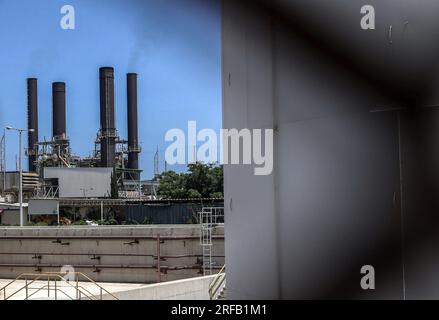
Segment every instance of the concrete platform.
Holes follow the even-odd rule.
[[[55,300],[55,294],[54,290],[47,291],[47,281],[36,281],[31,285],[29,286],[28,295],[31,296],[28,300]],[[111,283],[97,283],[112,294],[141,288],[145,286],[144,284]],[[66,293],[57,292],[57,300],[67,300],[76,299],[76,289],[67,283],[58,281],[56,287]],[[100,288],[91,282],[79,282],[79,286],[90,292],[92,296],[100,296]],[[6,293],[7,297],[8,297],[25,286],[25,280],[21,280],[15,282],[7,288]],[[25,300],[26,296],[26,290],[24,288],[8,300]],[[0,288],[2,288],[12,281],[9,279],[0,279]],[[0,294],[0,300],[4,300],[3,291]],[[53,289],[54,283],[52,280],[50,285]],[[82,297],[83,300],[90,300],[86,297]],[[112,298],[107,294],[107,299]],[[44,288],[39,291],[37,290],[40,288]],[[75,286],[75,283],[71,284]]]
[[[97,283],[120,300],[209,300],[208,288],[217,275],[206,276],[147,285],[143,284],[111,283]],[[57,295],[55,298],[54,281],[50,283],[52,290],[47,290],[47,281],[36,281],[29,286],[28,293],[29,300],[77,300],[76,289],[71,286],[77,284],[71,281],[71,285],[65,282],[57,281]],[[12,297],[8,300],[26,300],[25,280],[21,280],[15,282],[6,289],[6,297]],[[101,295],[100,288],[93,283],[89,282],[78,282],[83,291],[88,291],[93,300],[101,300]],[[103,300],[114,300],[114,297],[107,293],[103,292],[102,297]],[[11,282],[12,280],[0,279],[0,288],[2,288]],[[0,300],[4,299],[3,294],[3,290],[0,293]],[[81,296],[81,300],[91,300],[87,297]],[[21,290],[15,294],[14,294],[17,290]]]

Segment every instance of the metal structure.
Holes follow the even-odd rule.
[[[0,288],[0,300],[9,300],[12,298],[17,297],[19,293],[25,291],[25,298],[22,300],[28,300],[35,296],[37,293],[47,291],[47,298],[52,298],[52,291],[54,300],[61,298],[72,300],[103,300],[104,293],[115,300],[119,300],[117,297],[97,283],[85,274],[78,272],[46,272],[44,273],[23,273],[2,288]],[[98,295],[94,294],[88,289],[83,286],[80,282],[84,281],[92,283],[99,291]],[[18,289],[14,289],[10,288],[15,284],[18,284],[21,280],[25,283]],[[8,294],[7,289],[9,289],[13,292]],[[73,296],[67,291],[73,291]]]
[[[115,125],[114,100],[114,69],[110,67],[103,67],[99,69],[100,89],[100,143],[101,147],[100,151],[101,159],[101,167],[113,167],[115,163],[116,147],[116,141],[117,135]]]
[[[37,79],[33,78],[29,78],[27,81],[28,117],[28,148],[27,152],[28,158],[28,167],[29,171],[34,172],[36,171],[36,164],[38,152],[38,102],[37,83]]]
[[[117,179],[120,195],[142,199],[139,164],[139,154],[141,150],[138,139],[137,98],[137,74],[133,73],[127,74],[127,113],[128,139],[120,139],[115,124],[114,71],[113,67],[101,67],[99,71],[100,111],[100,127],[94,141],[94,151],[89,157],[81,157],[73,154],[70,148],[70,142],[68,138],[66,124],[66,82],[52,82],[52,139],[39,141],[38,136],[38,90],[36,77],[27,79],[28,144],[27,149],[29,171],[37,173],[40,178],[40,182],[32,194],[58,196],[62,190],[55,193],[47,191],[57,188],[52,180],[45,179],[44,174],[45,168],[95,168],[99,167],[116,169]],[[5,146],[3,137],[0,144],[0,171],[5,172]],[[3,180],[7,177],[3,173]]]
[[[137,74],[133,73],[129,73],[127,76],[127,108],[128,130],[128,168],[134,170],[138,170],[139,166],[138,160],[139,154],[141,151],[139,147],[138,136],[138,126],[137,103]],[[140,173],[135,171],[130,174],[133,180],[140,180]]]
[[[62,137],[66,135],[66,86],[64,82],[56,82],[52,84],[53,113],[53,137],[56,138]]]
[[[160,174],[159,167],[159,154],[158,145],[157,148],[156,152],[154,156],[154,178],[156,179],[159,175]]]
[[[213,241],[212,241],[214,229],[220,227],[224,228],[224,207],[203,207],[201,212],[199,212],[199,222],[201,230],[200,235],[200,244],[202,248],[203,264],[203,275],[212,275],[213,264],[212,261],[212,251]]]

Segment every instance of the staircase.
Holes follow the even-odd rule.
[[[225,264],[220,271],[209,285],[209,295],[211,300],[226,300],[226,281]]]

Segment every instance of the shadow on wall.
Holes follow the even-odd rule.
[[[274,176],[256,179],[247,168],[225,166],[226,250],[228,273],[227,286],[231,298],[345,298],[376,299],[431,298],[437,296],[439,287],[431,281],[439,264],[433,249],[439,242],[436,231],[439,227],[437,192],[439,188],[437,138],[439,134],[439,118],[430,90],[436,76],[438,48],[435,39],[439,23],[430,12],[439,9],[439,4],[426,1],[423,7],[406,0],[384,4],[372,1],[379,16],[376,30],[367,32],[360,28],[362,1],[280,1],[270,6],[267,1],[224,1],[223,5],[223,78],[233,80],[224,87],[224,127],[257,128],[262,125],[278,128],[275,138],[275,171]],[[360,268],[365,265],[373,265],[376,270],[376,290],[363,291],[360,286]],[[408,16],[410,23],[403,29],[397,22]],[[389,25],[393,25],[393,42],[387,39]],[[233,208],[227,205],[233,199]]]

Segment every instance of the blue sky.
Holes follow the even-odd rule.
[[[160,152],[160,168],[164,166],[164,150],[168,144],[164,140],[165,132],[172,128],[186,129],[188,120],[196,120],[198,128],[212,128],[218,131],[221,126],[221,93],[220,16],[219,0],[113,0],[0,0],[0,128],[10,125],[25,128],[27,122],[26,103],[26,77],[36,77],[39,81],[39,137],[50,139],[52,130],[51,82],[64,81],[67,86],[67,133],[71,140],[72,152],[82,156],[89,155],[94,147],[93,141],[99,128],[99,89],[98,69],[102,66],[113,66],[115,70],[116,110],[116,124],[121,137],[126,138],[126,72],[138,72],[139,134],[142,150],[140,166],[144,171],[143,178],[151,178],[153,171],[153,157],[158,144]],[[73,5],[76,12],[76,30],[63,30],[60,26],[60,8],[66,4]],[[18,142],[16,133],[7,133],[7,169],[14,169]],[[170,169],[182,170],[182,166]]]

